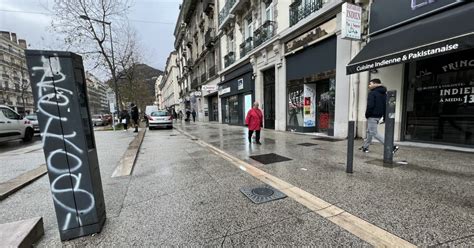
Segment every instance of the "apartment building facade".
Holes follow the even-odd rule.
[[[351,78],[346,75],[345,67],[353,54],[359,51],[360,41],[341,38],[341,17],[342,5],[347,1],[335,0],[307,0],[303,1],[275,0],[258,1],[248,0],[220,1],[220,15],[219,22],[222,63],[223,69],[220,73],[222,79],[219,85],[219,94],[221,105],[222,122],[234,125],[243,125],[246,113],[254,101],[259,102],[263,111],[265,128],[286,131],[308,132],[343,138],[347,137],[347,123],[350,115],[349,98]],[[359,5],[366,6],[369,1],[358,1]]]
[[[180,90],[178,82],[178,77],[177,54],[174,50],[169,56],[166,63],[166,66],[163,77],[161,79],[159,86],[161,93],[162,100],[160,108],[167,109],[174,109],[175,111],[179,111],[179,103],[180,105],[179,96],[179,90]]]
[[[26,41],[22,39],[18,39],[16,34],[5,31],[1,31],[0,34],[0,104],[9,106],[14,109],[19,113],[23,115],[33,113],[35,109],[33,97],[24,51],[27,47]]]
[[[182,4],[175,30],[175,47],[177,58],[178,78],[180,106],[178,110],[188,111],[196,110],[198,121],[218,121],[217,90],[217,84],[220,80],[218,75],[220,60],[217,32],[218,17],[216,7],[216,2],[210,0],[196,1],[184,0]]]
[[[92,74],[86,71],[86,82],[88,94],[89,109],[92,114],[102,114],[109,113],[109,105],[107,95],[107,88],[105,84]]]
[[[216,0],[213,7],[216,18],[215,44],[219,58],[216,105],[218,121],[232,125],[243,125],[246,113],[254,101],[259,102],[264,114],[264,128],[318,134],[343,138],[347,137],[347,124],[350,119],[356,121],[356,135],[364,138],[366,134],[366,120],[364,115],[368,93],[367,84],[371,78],[381,78],[389,90],[397,90],[395,122],[395,140],[446,144],[463,146],[472,144],[473,140],[471,100],[472,75],[471,60],[473,23],[463,19],[473,15],[472,2],[459,0],[434,1],[305,0]],[[440,48],[447,56],[435,58],[431,55],[413,55],[432,59],[414,63],[407,62],[421,59],[410,58],[396,62],[388,54],[395,54],[411,48],[453,39],[463,41],[456,46]],[[201,91],[202,96],[208,89],[197,80],[201,67],[196,71],[188,70],[196,67],[195,61],[184,59],[190,50],[185,49],[187,42],[179,42],[177,57],[181,63],[180,70],[191,90]],[[348,38],[342,27],[346,27],[347,8],[346,2],[358,10],[360,39]],[[453,88],[445,94],[457,94],[459,97],[440,97],[437,91],[429,92],[433,97],[417,93],[425,82],[419,78],[425,78],[437,87],[441,84]],[[184,1],[181,14],[186,6],[195,12],[194,17],[204,10],[198,1],[191,3]],[[381,61],[372,69],[362,63],[375,59],[373,53],[388,61]],[[183,22],[185,15],[180,15],[179,26],[184,31],[194,30],[192,23]],[[443,109],[439,101],[446,99],[459,103]],[[394,17],[389,13],[395,8],[401,14]],[[191,36],[186,40],[199,41],[199,36]],[[448,51],[454,49],[460,53],[454,54]],[[450,27],[439,30],[435,26]],[[467,24],[456,25],[460,21]],[[431,106],[433,102],[438,102],[436,106]],[[432,68],[435,63],[439,69]],[[425,91],[434,90],[428,87]],[[185,33],[192,35],[192,31]]]

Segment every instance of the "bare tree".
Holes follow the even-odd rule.
[[[143,60],[142,51],[136,41],[138,40],[135,32],[132,29],[128,28],[124,32],[124,40],[119,43],[123,45],[118,54],[117,59],[118,74],[119,90],[121,93],[122,101],[126,103],[135,103],[141,110],[150,100],[148,96],[149,89],[146,81],[140,70],[140,65]]]
[[[76,52],[84,56],[87,60],[95,62],[94,68],[99,67],[106,69],[108,75],[112,77],[114,86],[113,88],[117,96],[120,95],[117,85],[117,68],[113,56],[113,45],[117,45],[112,40],[113,35],[118,39],[120,32],[114,33],[113,30],[128,25],[124,25],[123,17],[126,16],[129,6],[129,0],[56,0],[53,8],[54,16],[52,24],[53,31],[63,35],[69,50]],[[121,107],[121,103],[117,98],[119,110]],[[112,29],[112,21],[114,21],[114,29]]]

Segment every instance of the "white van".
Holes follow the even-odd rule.
[[[158,111],[158,106],[154,105],[149,105],[147,106],[146,106],[145,110],[145,114],[147,117],[150,116],[151,113],[154,112]]]
[[[34,135],[34,129],[32,123],[28,120],[24,118],[12,109],[4,105],[0,105],[0,142],[3,142],[18,139],[22,139],[26,142],[31,141]]]

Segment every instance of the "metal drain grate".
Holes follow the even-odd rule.
[[[340,139],[325,137],[318,137],[316,138],[312,138],[315,140],[319,140],[331,142],[334,142],[343,141]]]
[[[280,191],[277,190],[270,186],[266,185],[260,185],[262,186],[250,187],[244,187],[240,188],[240,191],[252,201],[253,203],[258,204],[269,202],[275,200],[282,199],[286,197],[286,195]]]
[[[306,147],[312,146],[316,146],[319,144],[311,143],[299,143],[301,144],[296,144],[302,146],[308,146]]]
[[[287,161],[293,160],[292,159],[273,153],[268,153],[270,154],[257,155],[251,156],[249,157],[263,164],[268,164]]]
[[[171,134],[168,136],[177,136],[177,134]]]
[[[197,138],[192,138],[191,140],[195,141],[199,140]]]

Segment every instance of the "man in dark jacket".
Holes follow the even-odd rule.
[[[138,126],[139,122],[138,124],[139,115],[137,106],[133,103],[131,105],[131,117],[133,121],[135,128],[134,132],[138,132]]]
[[[385,86],[384,87],[379,79],[373,79],[369,82],[369,86],[370,91],[368,95],[366,113],[365,111],[365,116],[367,119],[368,126],[367,129],[367,137],[363,145],[360,149],[361,150],[366,153],[369,152],[369,146],[374,138],[384,144],[384,137],[378,134],[377,126],[378,126],[380,119],[385,118],[386,106],[386,94],[387,90]],[[396,152],[398,150],[398,146],[394,146],[393,152]]]

